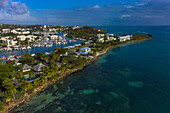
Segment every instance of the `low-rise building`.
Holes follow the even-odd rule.
[[[34,66],[33,67],[32,69],[36,72],[42,72],[42,70],[45,65],[41,63],[38,64]]]
[[[22,35],[16,37],[19,38],[20,41],[25,41],[27,37],[28,36]]]
[[[97,34],[97,37],[100,38],[104,37],[106,35],[104,34]]]
[[[18,32],[18,34],[30,34],[30,31],[24,31],[22,32]]]
[[[131,35],[127,35],[125,36],[119,37],[120,42],[122,42],[126,41],[131,40]]]
[[[9,29],[2,29],[2,32],[5,33],[10,33],[12,31]]]
[[[22,70],[24,72],[30,71],[32,68],[32,67],[26,64],[24,64]]]
[[[21,35],[16,37],[19,38],[20,41],[26,41],[24,40],[29,39],[29,41],[34,41],[36,37],[37,39],[37,36],[32,35],[24,36],[26,35]]]
[[[49,37],[53,40],[55,40],[59,38],[59,36],[57,35],[53,35]]]
[[[12,32],[11,33],[17,34],[18,32],[14,29],[10,31]]]

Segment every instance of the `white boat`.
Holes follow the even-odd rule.
[[[25,50],[26,50],[26,47],[23,47],[20,49]]]
[[[31,50],[31,47],[29,46],[26,48],[29,50]]]
[[[19,50],[19,48],[18,47],[14,47],[14,50]]]
[[[12,51],[12,48],[8,47],[7,50],[8,51]]]

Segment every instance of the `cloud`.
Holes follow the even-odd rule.
[[[122,14],[121,19],[130,18],[132,16],[130,15],[123,15]]]
[[[27,5],[24,3],[18,2],[14,2],[11,0],[0,0],[0,20],[2,24],[2,22],[5,23],[12,23],[16,24],[16,23],[20,24],[20,23],[24,24],[22,23],[28,24],[36,22],[40,22],[40,20],[35,17],[31,16],[31,12],[30,14],[31,11],[29,11]]]
[[[94,8],[100,8],[100,6],[99,5],[95,5],[95,6],[92,7]]]
[[[9,1],[10,0],[0,0],[0,8],[3,8],[7,6]]]
[[[75,7],[67,9],[45,9],[30,11],[26,4],[19,2],[15,2],[7,0],[0,0],[1,5],[0,12],[0,21],[19,23],[26,23],[30,24],[34,23],[39,24],[45,24],[66,25],[166,25],[170,24],[169,17],[170,19],[170,0],[138,0],[131,2],[127,2],[120,4],[109,4],[102,6],[103,5],[99,5],[80,7]]]
[[[8,13],[13,14],[21,15],[24,14],[28,13],[28,10],[26,4],[17,2],[11,2],[11,6],[12,7],[8,8]]]
[[[44,21],[42,21],[46,24],[73,25],[159,25],[170,24],[169,17],[170,19],[170,14],[169,9],[170,11],[170,5],[167,1],[163,2],[157,1],[150,1],[140,0],[142,1],[134,2],[128,2],[121,4],[110,4],[103,6],[97,6],[99,5],[93,6],[80,7],[68,9],[57,9],[45,10],[41,10],[41,16]]]
[[[97,5],[93,6],[79,7],[67,9],[59,9],[43,10],[39,13],[44,14],[42,15],[41,16],[44,21],[42,22],[46,24],[73,25],[165,25],[170,24],[169,17],[170,19],[170,11],[169,13],[170,7],[170,0],[162,0],[164,1],[158,0],[141,0],[137,2],[128,2],[120,4],[110,4],[103,6],[99,6]]]

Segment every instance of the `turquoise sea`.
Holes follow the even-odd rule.
[[[10,112],[13,113],[170,113],[170,26],[138,27],[123,27],[114,26],[106,27],[102,26],[97,28],[102,28],[108,30],[109,33],[120,34],[152,33],[154,39],[148,41],[125,45],[120,47],[111,49],[108,53],[104,55],[99,57],[99,60],[94,62],[90,64],[84,69],[78,72],[76,72],[66,77],[62,80],[51,86],[50,86],[44,91],[32,97],[29,101],[17,108]]]

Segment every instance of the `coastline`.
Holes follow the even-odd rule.
[[[123,45],[134,43],[139,42],[150,40],[152,39],[150,38],[144,38],[146,39],[134,40],[130,41],[119,44],[120,45],[112,46],[108,47],[107,49],[100,53],[95,57],[94,56],[94,60],[90,61],[89,61],[85,64],[82,66],[69,70],[68,70],[55,80],[53,81],[49,81],[43,85],[38,87],[34,89],[33,93],[28,95],[28,94],[24,96],[18,100],[15,101],[9,104],[11,105],[7,106],[9,105],[4,106],[4,111],[3,109],[2,113],[6,112],[5,113],[11,110],[16,107],[20,107],[18,106],[29,100],[31,96],[42,91],[48,87],[48,86],[53,84],[58,81],[70,74],[74,72],[78,71],[82,69],[86,66],[92,62],[97,60],[98,57],[108,52],[110,49],[122,46]]]

